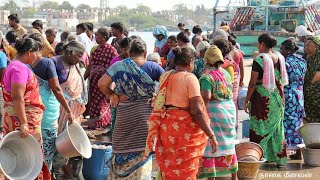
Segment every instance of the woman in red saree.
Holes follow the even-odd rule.
[[[36,58],[36,53],[39,49],[37,42],[29,38],[17,42],[15,46],[18,52],[17,59],[11,62],[6,71],[3,81],[4,86],[3,91],[4,102],[3,117],[3,125],[5,134],[18,130],[21,131],[21,137],[26,137],[30,134],[36,138],[42,147],[41,120],[43,115],[44,107],[41,100],[37,78],[33,73],[30,66]],[[51,179],[49,170],[43,162],[43,167],[37,179]]]
[[[179,179],[196,180],[196,176],[198,172],[199,163],[204,153],[208,138],[209,137],[213,153],[217,144],[214,134],[209,125],[209,120],[200,92],[200,86],[197,77],[191,73],[194,67],[194,51],[189,48],[178,48],[173,50],[175,57],[174,61],[176,69],[167,72],[161,76],[160,81],[158,94],[156,98],[153,110],[149,120],[149,129],[145,154],[146,158],[151,151],[152,152],[155,144],[156,159],[159,165],[162,178],[166,180],[174,180]]]
[[[109,67],[112,59],[118,55],[117,50],[112,46],[106,43],[110,36],[110,32],[105,28],[99,28],[96,34],[96,42],[99,44],[96,50],[91,53],[91,58],[89,66],[84,76],[86,80],[89,76],[90,80],[89,91],[90,91],[89,104],[89,112],[90,118],[88,127],[89,129],[104,128],[111,124],[111,115],[109,101],[107,97],[100,91],[97,85],[100,78],[104,75],[106,71]]]

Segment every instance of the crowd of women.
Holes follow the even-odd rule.
[[[109,179],[151,179],[153,152],[159,167],[157,179],[196,179],[204,178],[213,179],[217,177],[231,174],[233,179],[237,179],[238,164],[235,150],[236,130],[239,122],[237,99],[239,87],[243,85],[244,74],[243,61],[244,54],[241,50],[235,35],[225,28],[218,29],[212,35],[212,42],[201,35],[201,29],[198,25],[193,28],[193,38],[183,24],[179,24],[180,34],[170,36],[165,26],[155,26],[153,33],[155,40],[155,52],[147,57],[147,44],[138,36],[129,36],[122,23],[113,23],[110,28],[100,28],[94,33],[92,23],[78,24],[76,36],[67,32],[62,32],[60,44],[54,41],[56,33],[53,29],[46,30],[46,38],[42,34],[42,23],[38,20],[33,23],[33,28],[22,34],[18,16],[14,14],[8,17],[12,31],[1,37],[0,67],[2,102],[1,106],[2,126],[5,134],[15,130],[21,131],[21,136],[34,135],[43,148],[45,161],[38,179],[50,179],[56,170],[63,169],[65,178],[75,178],[70,168],[73,160],[61,157],[55,150],[55,138],[64,130],[68,123],[81,123],[86,114],[90,115],[88,129],[104,129],[112,124],[112,157],[107,163],[110,169]],[[305,38],[305,46],[306,60],[294,53],[298,50],[295,40],[291,38],[281,43],[280,53],[273,48],[277,45],[277,40],[269,34],[262,34],[258,39],[258,55],[254,58],[248,92],[245,102],[245,109],[250,115],[250,141],[258,143],[262,146],[267,161],[274,162],[279,166],[285,166],[287,159],[286,149],[303,143],[297,132],[305,117],[307,123],[319,121],[317,90],[320,82],[319,64],[320,52],[320,41],[317,37],[311,36]],[[298,151],[292,158],[302,158]],[[111,35],[115,37],[110,44],[107,43]]]

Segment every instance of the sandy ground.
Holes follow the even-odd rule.
[[[248,85],[250,80],[251,72],[252,66],[251,68],[253,61],[253,59],[245,59],[244,62],[244,84],[247,86]]]

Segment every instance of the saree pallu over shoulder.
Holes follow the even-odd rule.
[[[224,69],[221,68],[217,70],[206,70],[199,80],[205,80],[209,82],[212,86],[212,93],[213,99],[220,100],[228,99],[232,99],[233,96],[232,91],[232,80],[230,74]]]
[[[160,86],[153,111],[149,119],[149,130],[146,149],[146,153],[152,152],[155,145],[156,158],[160,168],[162,177],[167,180],[180,179],[186,179],[195,180],[198,170],[200,160],[204,152],[207,142],[207,138],[205,134],[197,124],[196,124],[189,111],[178,109],[166,109],[164,105],[165,103],[166,87],[168,83],[168,78],[172,71],[169,71],[160,78]],[[204,110],[206,113],[205,107]]]
[[[25,111],[30,134],[35,137],[41,146],[42,147],[41,123],[43,112],[45,108],[41,101],[37,79],[34,74],[33,75],[26,85],[26,90],[24,95],[25,107]],[[20,130],[20,126],[21,124],[18,118],[15,114],[13,101],[10,93],[3,87],[4,106],[3,113],[4,111],[3,118],[3,125],[5,134],[9,133],[16,130]],[[50,173],[47,167],[43,161],[42,169],[36,180],[51,179]]]
[[[81,120],[80,117],[85,110],[85,106],[87,103],[87,90],[85,87],[85,82],[82,76],[81,75],[80,71],[77,66],[71,66],[70,69],[69,73],[68,80],[62,84],[61,85],[62,91],[63,89],[64,96],[68,103],[74,115],[76,121],[80,123]],[[67,114],[66,110],[62,107],[60,107],[60,113],[59,122],[66,119],[67,118]]]
[[[41,121],[43,114],[43,112],[45,108],[41,100],[39,91],[38,82],[35,76],[33,75],[27,84],[25,94],[24,93],[25,108],[27,119],[30,131],[29,133],[33,135],[39,142],[40,143],[42,143],[41,132]],[[12,131],[14,131],[20,129],[20,122],[16,116],[15,114],[13,101],[11,96],[11,92],[8,92],[5,87],[4,89],[3,87],[4,107],[4,119],[3,117],[4,125],[4,129],[6,134]]]
[[[276,88],[272,91],[271,91],[262,85],[257,85],[253,94],[250,100],[250,141],[255,142],[261,145],[264,151],[264,155],[267,160],[272,162],[276,162],[279,164],[286,164],[287,161],[286,156],[286,149],[284,133],[284,98],[283,87],[281,83],[281,78],[280,71],[276,68],[275,68],[273,77],[275,81]],[[259,59],[259,65],[264,69],[263,59]]]
[[[125,95],[128,99],[127,101],[121,102],[117,108],[117,113],[115,127],[112,140],[113,146],[113,156],[109,163],[110,170],[109,179],[140,179],[147,180],[151,179],[152,163],[150,155],[147,160],[143,160],[143,158],[148,130],[148,124],[147,122],[152,110],[149,100],[153,95],[154,90],[153,85],[154,85],[153,81],[148,74],[133,61],[131,59],[127,59],[116,63],[106,71],[111,76],[117,87],[116,91]]]
[[[152,97],[154,92],[155,92],[154,87],[154,82],[148,74],[131,59],[129,58],[128,58],[122,61],[118,62],[117,62],[110,67],[107,71],[107,73],[112,79],[114,83],[115,81],[116,87],[118,92],[125,95],[128,99],[130,101],[136,100],[139,99],[150,98]]]

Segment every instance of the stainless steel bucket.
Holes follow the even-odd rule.
[[[20,138],[20,131],[13,131],[5,136],[3,140],[0,143],[0,172],[5,175],[8,179],[13,180],[27,180],[34,179],[38,176],[41,171],[43,164],[43,160],[42,151],[41,147],[39,143],[34,137],[30,135],[25,138]]]
[[[57,151],[65,158],[70,158],[74,157],[81,156],[85,158],[90,158],[92,154],[92,150],[90,142],[88,137],[83,128],[78,123],[74,122],[73,124],[67,126],[63,132],[57,137],[55,143]]]

